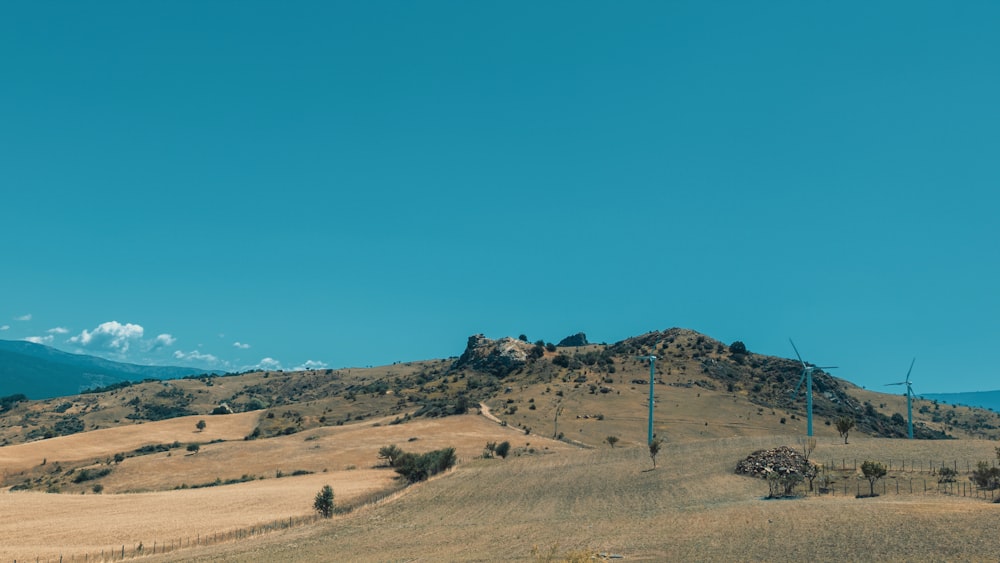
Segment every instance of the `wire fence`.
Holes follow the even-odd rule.
[[[887,474],[872,485],[859,471],[864,460],[842,458],[818,462],[821,477],[817,478],[808,494],[818,494],[865,496],[872,494],[891,494],[906,495],[931,493],[978,498],[994,501],[1000,500],[1000,491],[991,488],[978,486],[970,477],[983,460],[956,459],[946,460],[897,459],[875,460],[886,468]],[[988,461],[990,467],[997,467],[997,460]],[[807,481],[801,486],[810,488]],[[823,482],[823,475],[828,481]]]
[[[155,539],[151,542],[145,541],[131,542],[102,549],[53,557],[35,557],[20,559],[14,559],[12,563],[101,563],[133,559],[169,553],[182,549],[236,542],[295,527],[312,524],[322,519],[318,513],[285,518],[265,523],[224,531],[197,535],[190,537]],[[347,505],[338,506],[335,513],[344,514],[352,512],[360,508],[384,503],[400,495],[406,487],[378,492]]]

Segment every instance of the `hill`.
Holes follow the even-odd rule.
[[[0,340],[0,397],[21,394],[34,399],[41,399],[76,394],[85,389],[106,386],[127,381],[137,381],[145,379],[171,379],[202,372],[195,368],[164,366],[147,366],[116,362],[88,355],[66,353],[51,347],[24,341]]]
[[[952,393],[931,393],[921,394],[921,397],[925,399],[955,405],[962,405],[989,409],[995,412],[1000,412],[1000,390],[992,391],[970,392]]]
[[[993,459],[1000,418],[995,412],[918,399],[913,406],[918,440],[905,440],[905,397],[871,392],[819,371],[815,373],[815,459],[824,465],[834,492],[793,503],[762,501],[768,484],[732,473],[737,462],[755,449],[786,445],[800,447],[805,428],[804,398],[790,398],[802,368],[797,361],[760,355],[689,330],[673,328],[606,344],[558,346],[473,335],[460,356],[362,369],[255,372],[123,384],[98,392],[0,406],[0,501],[10,508],[0,520],[0,536],[20,538],[0,558],[58,557],[98,558],[104,548],[128,546],[133,554],[172,537],[162,560],[321,560],[332,550],[383,560],[422,555],[440,560],[547,559],[542,554],[594,549],[649,560],[718,559],[789,560],[813,553],[816,559],[871,558],[872,537],[879,537],[878,558],[926,552],[947,560],[986,559],[992,544],[985,536],[954,543],[949,522],[960,522],[964,531],[992,529],[982,491],[962,488],[958,499],[937,485],[940,466],[955,467],[964,486],[979,461]],[[457,471],[406,489],[377,458],[379,448],[392,443],[417,454],[448,446],[458,449]],[[853,498],[859,463],[867,458],[887,463],[897,496],[861,501]],[[666,443],[653,472],[646,444],[649,364],[640,357],[655,353],[655,431]],[[323,484],[333,484],[345,512],[327,523],[311,520],[310,499]],[[510,459],[482,459],[485,444],[504,440],[513,446]],[[845,415],[858,424],[847,444],[831,423]],[[913,530],[906,535],[876,533],[865,523],[878,521]],[[646,535],[649,526],[672,533]],[[237,539],[264,533],[251,544]],[[97,514],[117,514],[105,522]]]

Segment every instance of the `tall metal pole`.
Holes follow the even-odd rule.
[[[913,438],[912,406],[912,393],[911,389],[907,383],[907,396],[908,418],[908,438],[912,440]]]
[[[654,403],[654,387],[655,365],[656,356],[651,354],[649,355],[650,364],[649,393],[648,435],[648,444],[652,443],[654,438],[653,431]]]

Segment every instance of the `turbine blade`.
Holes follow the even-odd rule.
[[[885,384],[887,386],[906,385],[906,382],[899,382],[895,383]]]
[[[801,364],[802,363],[805,367],[805,363],[802,359],[797,348],[791,338],[789,338],[789,340]]]
[[[797,394],[802,385],[805,380],[806,377],[806,373],[804,369],[803,372],[797,385],[793,393],[792,397],[793,399],[797,397]]]
[[[906,381],[909,382],[910,375],[912,371],[913,366],[915,362],[915,356],[911,362],[911,365],[907,373],[906,377]]]

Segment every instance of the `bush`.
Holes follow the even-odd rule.
[[[322,517],[327,518],[332,517],[334,510],[334,493],[332,489],[329,485],[325,485],[315,497],[313,507]]]
[[[1000,468],[991,466],[988,462],[981,461],[977,463],[977,468],[972,473],[970,480],[974,482],[980,488],[992,490],[1000,488]]]
[[[509,454],[511,445],[508,441],[504,441],[496,446],[496,454],[502,458],[506,458]]]
[[[378,459],[385,461],[385,465],[389,467],[394,467],[399,458],[403,454],[403,450],[394,444],[383,447],[378,451]]]
[[[404,453],[399,457],[395,466],[395,471],[412,483],[425,480],[429,477],[453,467],[457,460],[454,448],[446,448],[441,450],[436,450],[422,454]]]
[[[83,469],[76,474],[73,480],[73,482],[78,484],[83,482],[101,478],[111,473],[112,469],[110,468],[103,468],[101,469]]]

